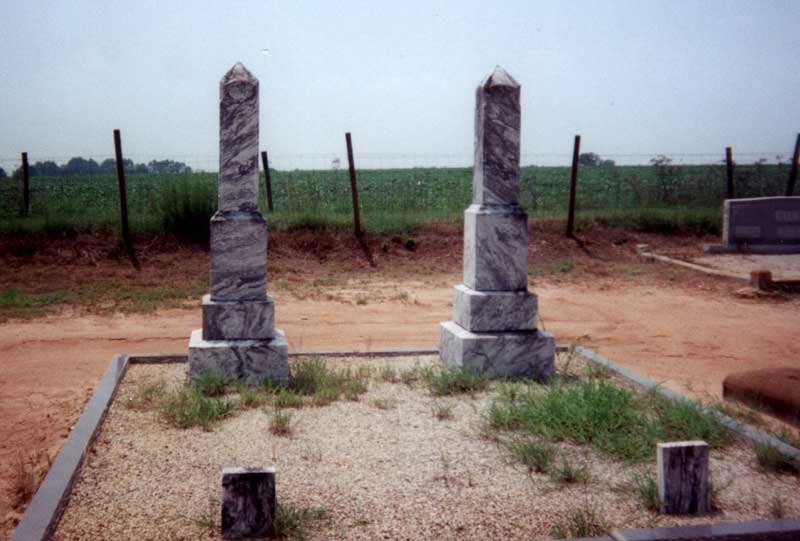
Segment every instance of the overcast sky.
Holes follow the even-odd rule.
[[[113,155],[112,129],[121,128],[126,155],[139,161],[167,157],[183,159],[196,167],[215,169],[218,146],[218,81],[227,69],[240,60],[261,80],[260,140],[277,165],[302,167],[330,163],[330,155],[344,155],[344,132],[352,131],[356,152],[365,165],[409,164],[446,165],[468,161],[472,151],[474,86],[499,63],[522,84],[522,151],[529,162],[568,161],[574,133],[582,134],[583,149],[605,155],[675,153],[718,153],[722,157],[725,146],[772,159],[777,151],[789,155],[800,127],[800,1],[615,1],[599,2],[471,1],[173,1],[162,0],[72,1],[3,0],[0,6],[0,76],[0,159],[14,159],[25,149],[33,161],[52,156],[60,162],[73,155],[104,157]]]

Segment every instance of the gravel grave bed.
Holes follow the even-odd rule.
[[[558,443],[559,454],[588,469],[588,482],[562,486],[514,461],[506,447],[486,437],[481,423],[498,384],[478,394],[433,397],[423,382],[408,384],[370,379],[368,391],[357,401],[341,400],[326,406],[292,409],[293,431],[290,437],[273,435],[269,430],[272,408],[267,406],[241,411],[213,425],[211,430],[173,428],[162,421],[157,411],[137,409],[128,405],[141,385],[162,380],[174,387],[186,382],[186,364],[148,365],[131,365],[80,474],[54,538],[58,540],[103,539],[126,540],[218,539],[222,468],[232,466],[277,466],[277,501],[326,511],[324,519],[314,523],[307,538],[315,540],[400,539],[548,539],[555,524],[576,508],[591,508],[613,528],[664,526],[770,518],[770,506],[776,497],[782,499],[786,516],[800,516],[800,482],[795,476],[762,474],[751,448],[741,440],[720,451],[711,451],[710,465],[712,481],[720,488],[721,511],[702,517],[665,517],[646,510],[629,485],[633,472],[656,472],[655,462],[635,465],[602,457],[587,447]],[[357,358],[327,359],[329,368],[371,366],[374,374],[387,365],[397,370],[438,364],[438,357]],[[452,419],[438,420],[433,411],[442,402],[452,407]],[[569,361],[571,371],[579,362],[574,356]],[[568,354],[560,354],[558,364],[563,365]]]

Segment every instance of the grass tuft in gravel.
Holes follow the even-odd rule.
[[[542,442],[534,440],[508,442],[507,447],[516,460],[528,467],[528,470],[538,473],[545,473],[549,471],[555,456],[556,450],[555,446],[547,442]]]
[[[448,420],[452,420],[454,417],[453,413],[454,409],[454,405],[453,403],[438,401],[434,401],[432,408],[432,412],[434,417],[438,420],[443,421]]]
[[[371,401],[371,405],[376,408],[382,410],[388,410],[396,408],[398,403],[398,400],[394,398],[376,398]]]
[[[390,383],[394,383],[399,381],[399,376],[397,371],[391,366],[385,365],[380,370],[378,374],[378,379],[383,382]]]
[[[267,396],[263,390],[243,384],[237,384],[236,388],[239,398],[238,406],[242,409],[250,409],[259,407],[267,401]]]
[[[206,430],[210,430],[211,424],[232,414],[237,405],[236,401],[223,398],[214,398],[206,396],[193,386],[187,386],[166,393],[160,403],[160,413],[165,420],[172,425],[179,428],[189,428],[195,426],[199,426]]]
[[[281,389],[275,394],[273,403],[276,408],[302,408],[305,404],[302,396],[289,390]]]
[[[687,402],[673,402],[653,392],[639,394],[604,380],[590,379],[567,383],[555,383],[549,386],[501,386],[500,391],[487,410],[486,422],[493,430],[520,430],[556,441],[567,440],[578,444],[591,446],[604,455],[634,462],[652,461],[654,457],[653,449],[659,441],[706,440],[713,449],[724,446],[733,441],[730,432],[712,415]]]
[[[784,518],[786,515],[786,509],[785,504],[783,498],[779,495],[774,495],[770,502],[769,514],[771,518],[778,520]]]
[[[774,446],[763,443],[754,443],[753,448],[756,456],[757,462],[762,471],[771,473],[782,474],[800,475],[800,463],[791,457],[787,456]]]
[[[300,395],[312,397],[312,402],[318,406],[330,404],[343,396],[349,400],[359,400],[360,396],[367,392],[370,374],[368,369],[353,371],[349,369],[341,371],[331,370],[322,358],[311,358],[297,363],[293,368],[287,389]]]
[[[277,505],[274,525],[276,538],[294,541],[304,541],[308,538],[310,531],[314,524],[326,519],[328,514],[324,508],[310,508],[298,506],[292,503],[279,501]]]
[[[150,409],[158,405],[165,395],[166,389],[166,384],[164,380],[159,380],[154,382],[141,384],[137,387],[132,397],[125,403],[127,407],[137,410],[141,410]]]
[[[590,476],[587,466],[576,466],[566,458],[562,457],[561,461],[556,465],[550,467],[548,474],[553,481],[559,484],[588,484]]]
[[[422,378],[425,382],[431,394],[435,396],[442,396],[467,393],[471,394],[488,389],[489,381],[485,375],[470,369],[457,369],[437,367],[426,367],[422,372]]]
[[[631,483],[633,488],[633,492],[638,498],[646,510],[657,513],[660,512],[661,504],[656,477],[652,473],[648,472],[643,474],[638,473],[634,473],[631,479]]]
[[[226,387],[224,375],[222,374],[210,371],[205,371],[191,384],[203,395],[207,397],[215,397],[222,396],[226,391]]]
[[[277,436],[282,436],[286,437],[291,436],[293,429],[293,416],[291,412],[280,408],[275,408],[275,409],[271,416],[269,429],[271,433]]]
[[[558,522],[552,529],[551,534],[554,538],[561,539],[581,537],[592,537],[604,535],[610,531],[611,527],[594,509],[588,508],[580,508],[571,511]]]

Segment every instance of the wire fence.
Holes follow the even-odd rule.
[[[641,212],[644,208],[656,211],[706,211],[704,219],[719,221],[721,203],[726,196],[726,172],[724,153],[690,154],[630,154],[602,155],[601,165],[583,165],[578,172],[577,215],[596,216]],[[21,158],[0,158],[6,178],[0,178],[0,233],[115,230],[119,223],[119,196],[112,155],[87,156],[79,163],[64,157],[30,157],[30,212],[23,217],[20,212],[22,198],[18,174]],[[429,155],[355,153],[361,211],[368,229],[380,231],[408,227],[430,220],[457,221],[470,202],[472,190],[471,155]],[[213,212],[216,200],[216,155],[171,155],[145,161],[148,157],[128,153],[126,162],[129,215],[134,232],[165,230],[166,224],[199,214]],[[352,216],[351,198],[345,153],[281,155],[269,156],[274,207],[272,218],[276,225],[311,224],[347,225]],[[567,212],[571,154],[522,154],[520,178],[520,203],[532,217],[563,216]],[[791,167],[786,152],[737,152],[734,181],[737,198],[784,195]],[[262,212],[265,212],[264,176],[261,172]]]

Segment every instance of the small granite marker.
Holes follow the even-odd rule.
[[[237,63],[223,78],[220,84],[220,163],[218,195],[218,210],[211,219],[210,264],[210,294],[203,297],[203,327],[192,332],[189,345],[189,377],[193,382],[205,372],[224,374],[226,382],[241,381],[258,385],[264,381],[285,382],[288,378],[288,347],[283,331],[274,328],[274,302],[267,292],[267,226],[257,207],[258,187],[258,80],[241,64]]]
[[[222,476],[222,485],[223,493],[221,525],[223,539],[260,538],[274,535],[274,524],[276,508],[275,468],[224,468]]]
[[[554,336],[536,329],[538,298],[527,290],[528,222],[526,213],[519,205],[520,107],[520,85],[506,72],[498,66],[480,85],[476,92],[475,135],[475,160],[473,176],[473,204],[464,211],[464,284],[456,286],[453,307],[453,320],[441,323],[440,357],[450,367],[468,368],[494,376],[516,376],[546,379],[554,373]]]
[[[658,486],[661,503],[661,514],[702,514],[710,511],[708,454],[708,444],[703,441],[659,443],[657,449]]]

